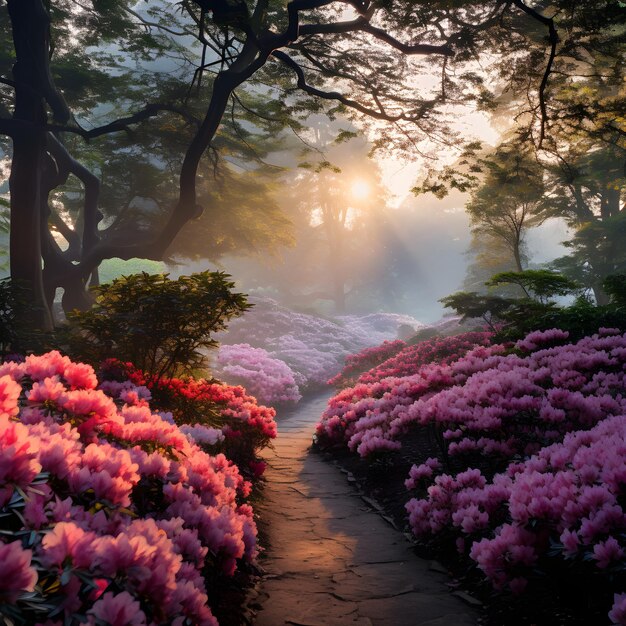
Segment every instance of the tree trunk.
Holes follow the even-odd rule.
[[[44,54],[47,64],[49,20],[40,0],[9,0],[8,5],[12,25],[16,56],[13,72],[15,83],[15,103],[14,118],[31,123],[32,128],[26,128],[13,137],[13,153],[10,180],[11,207],[10,228],[10,269],[12,279],[23,284],[28,291],[32,306],[28,322],[41,329],[48,330],[52,329],[52,317],[45,298],[42,275],[41,244],[41,183],[45,142],[45,132],[46,112],[41,83],[41,59]]]
[[[513,248],[514,260],[517,273],[518,272],[523,272],[524,270],[522,262],[521,247],[519,240],[515,242]]]
[[[334,274],[333,295],[333,299],[335,306],[335,313],[340,314],[344,314],[346,311],[346,303],[345,284],[340,272],[338,272],[336,265],[333,269]]]
[[[601,306],[609,304],[610,298],[603,289],[601,285],[595,284],[592,287],[592,289],[597,306]]]

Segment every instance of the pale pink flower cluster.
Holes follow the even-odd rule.
[[[199,424],[191,425],[182,424],[179,428],[192,442],[205,445],[214,446],[224,441],[225,436],[222,429],[214,428]]]
[[[382,313],[359,317],[351,316],[328,319],[293,311],[268,298],[249,298],[255,307],[243,316],[231,322],[228,331],[219,337],[222,352],[227,349],[227,344],[247,344],[255,348],[263,348],[271,358],[284,362],[292,373],[295,382],[300,392],[325,385],[328,379],[340,371],[345,356],[388,339],[394,339],[400,327],[407,324],[417,329],[421,324],[409,316]]]
[[[278,404],[296,404],[301,398],[294,376],[293,372],[284,361],[271,357],[269,353],[262,348],[254,348],[245,342],[244,344],[224,345],[220,347],[217,358],[217,367],[215,371],[219,378],[230,384],[242,385],[248,393],[257,398],[260,403],[272,406]]]
[[[250,486],[239,473],[238,468],[223,455],[210,456],[193,443],[194,438],[220,441],[222,431],[196,426],[183,431],[150,411],[147,390],[123,383],[106,387],[116,400],[96,388],[97,380],[92,368],[52,352],[41,356],[29,356],[23,364],[7,363],[0,365],[0,530],[0,612],[7,601],[29,623],[36,623],[31,607],[42,601],[58,609],[62,620],[77,621],[77,615],[86,615],[88,624],[217,624],[208,606],[203,572],[213,570],[213,575],[232,575],[240,559],[253,559],[256,549],[256,529],[251,506],[239,503],[249,492]],[[23,594],[34,595],[34,605],[29,603]],[[60,580],[60,586],[49,585],[52,580]]]
[[[397,337],[400,327],[409,327],[415,331],[426,326],[413,317],[405,314],[400,314],[380,312],[361,316],[355,315],[338,316],[336,319],[347,329],[357,336],[360,336],[371,345],[377,345],[382,343],[386,340]]]

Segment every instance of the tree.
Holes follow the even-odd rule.
[[[290,203],[294,211],[305,216],[305,228],[313,230],[310,240],[312,247],[308,263],[313,257],[318,268],[316,280],[320,290],[317,295],[332,300],[337,313],[345,313],[348,299],[358,287],[369,280],[371,258],[376,256],[376,248],[371,228],[375,220],[374,214],[384,211],[385,197],[380,174],[375,164],[367,157],[367,143],[361,138],[344,142],[342,132],[338,134],[327,128],[316,134],[314,146],[321,153],[316,163],[306,163],[294,180]]]
[[[104,258],[161,258],[183,226],[202,213],[196,175],[207,164],[207,150],[215,149],[227,114],[254,116],[256,124],[277,127],[292,123],[313,111],[347,111],[392,124],[403,147],[415,146],[416,136],[452,141],[441,136],[451,108],[481,96],[485,85],[470,66],[476,54],[491,44],[489,30],[533,12],[519,0],[494,4],[481,2],[432,3],[400,0],[373,5],[366,0],[292,0],[286,4],[269,0],[227,2],[223,0],[186,0],[180,5],[164,1],[148,5],[121,0],[78,4],[64,0],[44,4],[43,0],[7,0],[14,51],[13,78],[3,77],[4,92],[13,106],[13,116],[0,116],[0,131],[12,139],[11,204],[11,275],[24,280],[45,313],[33,322],[50,325],[49,305],[57,287],[63,287],[65,308],[85,304],[84,286]],[[94,142],[106,134],[123,131],[157,116],[175,124],[186,138],[184,153],[177,165],[178,190],[161,227],[145,231],[128,227],[99,230],[99,177],[70,153],[67,132]],[[195,67],[189,90],[179,92],[180,81],[145,80],[119,62],[107,73],[99,59],[80,53],[100,38],[112,49],[146,59],[174,51],[188,68]],[[48,229],[50,195],[71,174],[79,179],[84,191],[79,254],[65,256]],[[113,106],[105,124],[85,129],[78,123],[94,106],[114,100],[89,90],[84,77],[95,70],[132,109],[125,115]],[[132,112],[138,87],[156,87],[160,98]],[[272,114],[276,106],[261,110],[247,101],[246,92],[285,105],[278,117]],[[440,83],[427,82],[418,90],[420,74],[432,76],[434,70],[441,71]],[[76,87],[70,66],[84,71]],[[192,101],[201,114],[198,119],[189,109]],[[306,104],[300,95],[315,97]]]
[[[544,305],[553,302],[554,297],[571,295],[580,291],[580,284],[556,272],[545,270],[527,270],[519,272],[503,272],[495,275],[485,284],[489,287],[509,284],[518,286],[523,293],[525,298],[533,299]]]
[[[486,283],[486,287],[496,287],[502,285],[514,285],[522,291],[523,297],[505,297],[488,293],[484,294],[462,291],[454,293],[441,299],[443,305],[461,315],[463,321],[474,318],[482,318],[494,332],[504,323],[515,330],[524,327],[529,331],[534,328],[533,323],[545,318],[558,309],[554,297],[577,294],[580,290],[579,284],[555,272],[544,270],[527,270],[520,272],[504,272],[494,275]]]
[[[526,153],[519,151],[518,146],[502,145],[491,157],[481,160],[486,173],[483,183],[473,194],[466,208],[471,220],[472,229],[475,234],[480,234],[499,241],[507,249],[518,272],[523,272],[526,257],[525,244],[526,231],[532,226],[539,224],[544,218],[541,211],[544,194],[543,175],[542,168]]]
[[[550,3],[541,1],[529,6],[515,5],[531,19],[514,21],[512,12],[504,14],[502,25],[509,32],[503,39],[494,31],[493,52],[499,60],[497,76],[492,77],[495,87],[485,102],[497,123],[506,126],[508,133],[504,145],[496,148],[527,155],[542,178],[545,195],[540,209],[543,218],[558,217],[579,233],[572,242],[574,253],[556,267],[586,282],[600,303],[607,298],[602,289],[602,277],[621,268],[620,251],[626,242],[619,240],[619,215],[625,206],[626,126],[626,92],[624,88],[623,70],[626,53],[624,38],[626,19],[623,3],[616,0],[587,0],[583,2],[559,1]],[[484,163],[479,145],[470,144],[459,162],[437,174],[433,171],[415,190],[432,191],[442,196],[451,188],[470,190],[490,201],[489,190],[477,190],[491,173]],[[512,228],[509,239],[515,244],[515,226],[508,211],[502,211],[498,221],[506,219]],[[489,224],[493,224],[493,214],[488,214]]]

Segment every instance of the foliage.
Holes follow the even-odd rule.
[[[508,284],[517,286],[523,291],[525,296],[536,300],[543,304],[547,304],[556,297],[570,295],[579,291],[582,287],[578,283],[556,272],[548,270],[527,270],[519,272],[504,272],[496,274],[487,281],[486,286],[491,287]]]
[[[234,285],[223,272],[203,272],[170,280],[167,275],[152,275],[143,273],[115,279],[112,283],[95,287],[96,302],[89,311],[75,311],[70,314],[67,338],[70,353],[95,365],[111,357],[131,362],[140,369],[156,376],[170,376],[180,373],[189,374],[204,367],[206,363],[206,356],[202,351],[218,345],[212,335],[225,329],[229,319],[242,314],[249,306],[244,295],[232,292]]]
[[[167,250],[167,255],[174,258],[209,259],[214,261],[227,255],[253,257],[256,262],[264,257],[275,257],[286,248],[293,246],[295,242],[292,222],[279,201],[284,194],[282,183],[282,170],[273,171],[268,167],[260,167],[239,173],[235,172],[226,164],[221,164],[215,176],[200,176],[199,191],[207,208],[202,215],[185,226]],[[254,136],[248,141],[255,141]]]
[[[605,291],[609,296],[611,300],[611,303],[621,308],[626,307],[626,274],[613,274],[605,278],[603,285]]]
[[[52,340],[51,334],[32,327],[31,320],[28,313],[34,305],[29,298],[29,291],[20,282],[9,279],[2,279],[0,283],[0,358],[12,354],[26,354],[44,349]]]
[[[99,284],[108,283],[120,277],[143,272],[150,274],[161,274],[167,271],[164,262],[152,261],[145,259],[132,259],[125,261],[118,259],[106,259],[99,267],[98,272]]]
[[[495,126],[507,126],[500,144],[487,156],[479,145],[471,145],[456,163],[447,167],[439,178],[433,177],[414,191],[433,191],[441,195],[455,188],[473,192],[468,207],[475,229],[494,236],[507,243],[508,250],[493,250],[493,237],[476,240],[478,254],[474,265],[497,261],[510,263],[517,247],[516,269],[520,270],[524,261],[524,230],[552,217],[564,222],[575,234],[565,243],[571,250],[555,267],[593,291],[599,304],[607,304],[600,284],[607,275],[624,271],[626,242],[625,213],[626,178],[624,174],[626,155],[623,73],[625,55],[623,3],[615,0],[574,3],[513,3],[533,18],[525,23],[509,23],[508,38],[492,40],[501,55],[498,64],[499,79],[493,83],[505,86],[492,102],[492,119]],[[501,186],[493,171],[500,161],[505,176],[513,174],[520,163],[525,163],[523,176],[518,180],[529,183],[527,193],[512,194],[512,203],[507,201],[508,180]]]
[[[479,161],[486,172],[480,187],[474,191],[466,209],[470,219],[473,232],[490,238],[501,243],[507,250],[509,257],[517,271],[521,272],[526,259],[525,239],[528,229],[541,223],[542,219],[541,211],[544,189],[541,169],[531,155],[519,151],[518,146],[509,146],[502,144],[494,154]]]
[[[333,118],[350,114],[373,118],[378,144],[413,150],[415,145],[427,144],[449,120],[448,102],[462,103],[484,92],[484,82],[471,68],[475,56],[489,44],[483,29],[499,28],[489,6],[469,0],[447,6],[397,0],[368,8],[353,2],[358,19],[346,21],[342,2],[240,3],[236,8],[197,0],[176,6],[160,1],[142,7],[128,1],[75,3],[70,0],[9,0],[2,8],[0,75],[11,76],[1,83],[0,129],[13,149],[11,200],[11,236],[21,253],[11,258],[13,277],[27,279],[36,303],[46,308],[45,294],[63,287],[65,309],[86,305],[85,286],[102,259],[114,257],[162,259],[183,227],[208,210],[201,228],[210,227],[206,255],[216,257],[223,249],[242,251],[241,240],[263,245],[289,240],[288,224],[265,199],[273,181],[264,158],[280,149],[284,129],[307,132],[304,121],[319,112]],[[262,191],[241,211],[234,210],[236,225],[222,219],[230,203],[238,204],[238,187],[249,185]],[[445,78],[416,91],[416,76],[431,76],[434,70]],[[49,227],[38,228],[41,198],[51,211]],[[521,17],[504,4],[495,11],[502,17]],[[221,171],[228,187],[225,193],[215,192]],[[64,250],[51,232],[61,232],[70,246]],[[51,134],[43,119],[67,132]],[[379,121],[388,121],[393,132],[380,133]],[[368,57],[368,76],[361,75],[364,56]],[[353,130],[341,129],[339,140],[352,136]],[[49,310],[37,321],[50,325]],[[41,272],[42,260],[51,271]]]
[[[568,332],[574,341],[595,332],[599,327],[618,328],[622,329],[626,328],[626,312],[622,307],[610,305],[597,306],[585,298],[579,298],[574,304],[561,308],[557,307],[531,312],[527,315],[520,314],[515,323],[500,329],[498,337],[502,339],[516,340],[522,337],[533,329],[544,330],[556,327]]]
[[[145,389],[128,387],[113,399],[95,387],[98,382],[92,368],[52,352],[41,356],[28,356],[24,363],[7,362],[0,366],[0,524],[3,538],[0,547],[3,568],[0,578],[0,612],[11,623],[173,623],[218,626],[208,604],[207,589],[234,572],[238,564],[256,556],[256,531],[252,508],[243,502],[251,486],[224,455],[207,455],[176,426],[150,410]]]
[[[626,269],[626,258],[624,251],[626,240],[626,214],[620,213],[600,218],[591,217],[575,225],[576,231],[573,238],[565,244],[570,250],[569,255],[556,259],[553,263],[554,267],[578,280],[587,288],[593,290],[596,299],[599,304],[607,304],[606,295],[603,291],[602,284],[606,277],[618,273],[623,273]]]
[[[495,275],[485,284],[490,287],[505,285],[515,285],[524,292],[524,298],[516,298],[472,292],[458,292],[439,300],[447,307],[451,308],[461,315],[463,320],[480,317],[485,320],[491,329],[503,331],[502,337],[514,336],[518,338],[534,329],[545,329],[562,326],[555,322],[563,309],[559,308],[552,299],[558,296],[570,295],[580,291],[579,283],[553,271],[545,270],[526,270],[522,272],[502,272]],[[588,330],[592,333],[602,322],[599,318]]]
[[[453,309],[458,314],[462,316],[462,321],[475,318],[481,318],[487,323],[490,328],[494,329],[497,321],[502,320],[507,312],[512,307],[521,300],[502,297],[497,295],[481,294],[474,292],[468,292],[460,291],[445,297],[440,300],[445,307]]]

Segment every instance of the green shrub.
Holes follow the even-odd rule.
[[[234,284],[224,272],[203,272],[170,280],[167,274],[154,275],[143,273],[119,278],[110,283],[94,287],[96,302],[89,311],[75,311],[69,315],[66,333],[67,350],[73,357],[96,365],[109,358],[132,362],[137,368],[156,376],[173,376],[192,373],[206,366],[206,351],[218,344],[211,335],[226,328],[228,320],[243,313],[250,307],[244,295],[232,291]]]
[[[599,328],[618,328],[623,331],[626,329],[626,309],[611,305],[597,306],[585,298],[579,298],[573,305],[561,308],[555,308],[537,315],[518,320],[518,324],[512,324],[505,327],[497,334],[496,340],[515,340],[520,339],[533,330],[545,330],[556,328],[569,332],[569,339],[575,341],[597,332]]]
[[[605,279],[604,286],[612,301],[606,306],[597,306],[584,296],[579,296],[572,305],[560,307],[551,298],[581,292],[578,284],[555,273],[541,270],[528,270],[524,272],[508,272],[495,275],[485,284],[491,286],[506,284],[517,284],[528,296],[523,298],[513,298],[487,294],[458,292],[439,300],[447,307],[453,309],[465,319],[482,318],[492,329],[497,330],[496,341],[519,340],[532,331],[558,328],[569,332],[572,341],[597,332],[602,327],[626,329],[626,275],[609,276]]]
[[[52,335],[35,329],[32,324],[31,315],[33,311],[33,305],[29,295],[29,290],[16,281],[7,278],[0,280],[0,356],[4,357],[10,354],[27,354],[31,352],[43,352],[51,346]]]
[[[626,308],[626,274],[617,274],[606,277],[603,283],[603,287],[606,293],[609,295],[611,303],[619,307]]]
[[[518,272],[512,271],[498,273],[491,277],[485,284],[489,287],[496,287],[506,285],[514,285],[521,289],[526,299],[535,301],[544,304],[549,304],[556,297],[580,293],[582,286],[578,283],[556,272],[549,270],[526,270]]]

